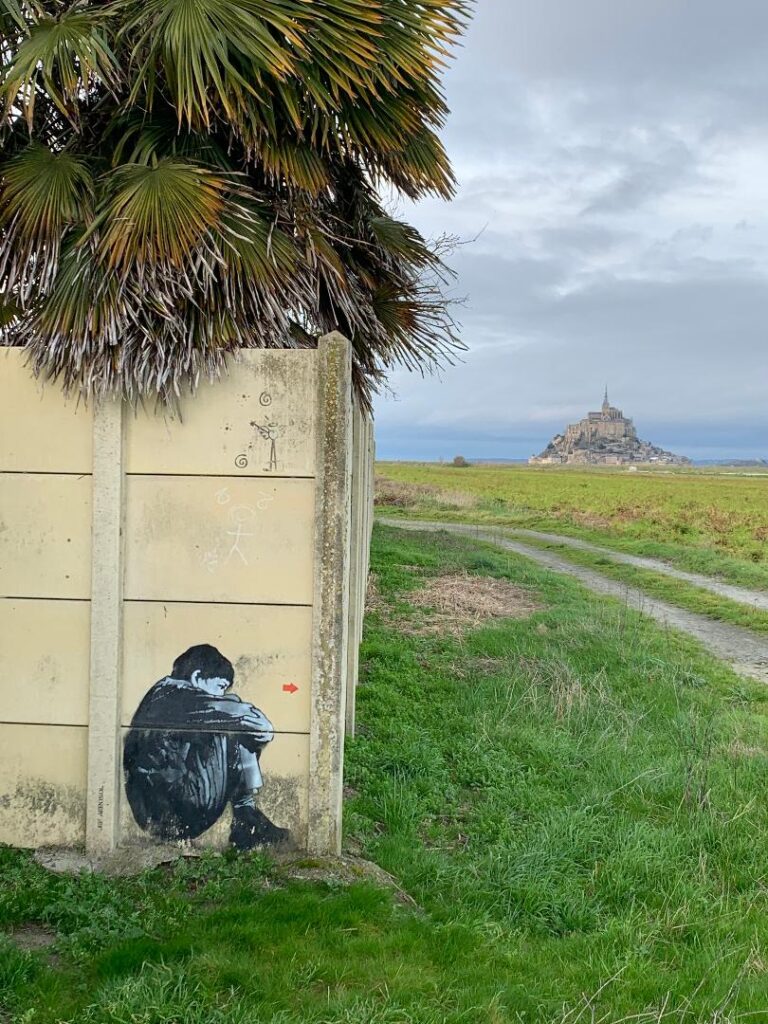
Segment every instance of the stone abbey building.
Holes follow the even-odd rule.
[[[635,463],[649,463],[673,465],[690,465],[690,460],[685,457],[676,455],[639,439],[632,420],[624,416],[622,411],[610,404],[606,388],[601,410],[589,412],[585,418],[568,426],[563,434],[556,435],[541,454],[530,458],[529,465],[565,464],[588,464],[619,465]]]

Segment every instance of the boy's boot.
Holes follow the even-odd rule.
[[[229,840],[230,844],[240,850],[248,850],[263,845],[287,847],[290,843],[290,833],[288,829],[280,828],[273,823],[259,810],[254,805],[234,805]]]

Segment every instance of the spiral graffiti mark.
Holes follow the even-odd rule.
[[[259,398],[259,402],[262,407],[269,407],[272,403],[272,397],[268,392],[263,392]]]
[[[238,468],[243,469],[248,467],[248,459],[247,455],[243,454],[239,454],[235,459],[235,466]]]

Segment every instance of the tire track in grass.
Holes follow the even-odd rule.
[[[438,532],[442,530],[486,542],[534,561],[555,572],[575,578],[593,592],[619,599],[635,610],[655,619],[664,625],[684,632],[693,637],[713,654],[741,674],[768,684],[768,637],[761,637],[744,628],[717,621],[651,597],[640,589],[611,579],[594,570],[579,565],[551,552],[529,546],[508,536],[506,532],[465,524],[397,519],[377,516],[377,521],[389,527],[413,531]]]
[[[532,539],[601,555],[615,562],[663,574],[709,591],[740,604],[744,604],[760,610],[768,611],[768,593],[757,591],[727,583],[698,573],[693,573],[678,569],[663,561],[645,556],[636,556],[628,554],[565,535],[512,527],[503,531],[511,536],[522,538],[528,537]]]

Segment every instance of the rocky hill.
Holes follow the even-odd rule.
[[[616,465],[646,463],[673,465],[688,465],[692,461],[685,457],[677,455],[638,438],[632,420],[624,416],[621,410],[609,404],[607,389],[600,412],[588,412],[585,418],[574,424],[569,425],[564,433],[556,435],[539,455],[529,458],[529,464],[593,464]]]

